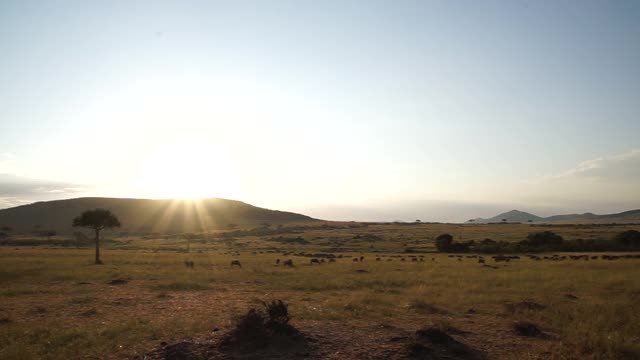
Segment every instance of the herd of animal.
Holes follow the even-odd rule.
[[[528,254],[523,256],[525,256],[532,260],[538,261],[547,260],[554,261],[577,260],[596,260],[600,259],[605,260],[636,259],[640,259],[640,254],[614,255],[561,255],[541,256]],[[282,255],[292,255],[306,257],[310,257],[309,261],[309,265],[320,265],[326,263],[335,263],[336,259],[351,258],[353,262],[365,262],[365,256],[358,256],[326,254],[284,253]],[[382,255],[375,258],[375,261],[393,261],[396,257],[402,262],[425,262],[425,255]],[[478,264],[486,264],[487,261],[483,255],[455,255],[451,254],[447,257],[461,261],[464,259],[477,259]],[[516,255],[495,255],[490,257],[495,262],[508,262],[521,259],[521,257]],[[275,265],[281,265],[285,267],[294,267],[294,263],[292,259],[281,260],[279,258],[275,260]],[[235,259],[230,261],[230,267],[243,268],[240,260]],[[183,263],[188,268],[194,268],[195,262],[188,260]],[[230,255],[240,256],[240,253],[236,252]],[[431,261],[436,261],[436,257],[432,257]]]

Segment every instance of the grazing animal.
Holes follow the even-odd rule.
[[[479,258],[478,261],[478,263],[484,264],[485,262],[484,258]]]
[[[319,264],[320,264],[320,261],[317,259],[313,258],[311,259],[310,260],[310,264],[313,265],[314,263]]]
[[[353,262],[358,262],[359,261],[358,258],[353,258]]]
[[[232,260],[231,263],[231,267],[237,266],[241,268],[242,266],[239,260]]]
[[[492,257],[493,258],[495,262],[500,262],[502,261],[507,262],[511,259],[507,256],[501,255],[497,255]]]
[[[294,265],[292,260],[290,259],[283,261],[283,265],[287,267],[293,267]]]
[[[364,256],[360,256],[360,261],[361,263],[364,259]]]
[[[417,262],[418,260],[418,259],[414,257],[414,258],[411,259],[412,262]]]
[[[381,261],[381,259],[382,258],[378,257],[377,256],[376,261]]]
[[[331,259],[330,257],[329,262],[336,262],[336,260],[332,258]]]
[[[407,260],[403,257],[402,259],[401,257],[401,261],[403,261],[403,262]]]
[[[191,261],[188,260],[184,262],[185,266],[188,268],[194,268],[194,263],[195,262]]]
[[[279,265],[280,263],[280,259],[278,259],[280,258],[276,259],[276,265]]]

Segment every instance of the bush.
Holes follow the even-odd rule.
[[[532,233],[527,236],[527,240],[522,241],[521,244],[526,246],[541,247],[552,247],[561,245],[563,241],[563,238],[551,231],[545,231],[543,232]]]
[[[453,243],[453,236],[449,234],[440,234],[436,239],[435,244],[438,251],[442,252],[446,252],[450,251]]]
[[[236,339],[240,341],[257,340],[264,338],[266,335],[265,319],[263,313],[255,309],[250,309],[244,316],[239,319],[234,330],[234,335]]]
[[[455,242],[452,235],[448,234],[440,234],[436,239],[435,244],[438,251],[443,252],[453,252],[455,253],[468,252],[471,246],[476,244],[473,242]]]
[[[271,303],[267,303],[263,302],[266,312],[268,317],[267,322],[271,324],[282,325],[287,325],[290,319],[288,311],[288,305],[284,303],[280,300],[276,301],[272,301]]]
[[[635,230],[627,230],[617,235],[614,239],[618,244],[628,247],[636,248],[640,247],[640,232]]]
[[[262,302],[263,309],[250,309],[245,315],[238,319],[235,329],[228,335],[225,342],[229,344],[235,343],[240,344],[252,344],[259,347],[267,345],[274,336],[281,335],[289,336],[298,334],[298,330],[289,324],[290,318],[288,311],[288,305],[279,300],[270,303]]]
[[[614,241],[602,239],[578,239],[565,241],[561,236],[551,231],[538,232],[529,234],[526,239],[519,242],[508,242],[502,241],[498,242],[490,239],[485,239],[478,242],[471,241],[463,242],[455,242],[450,234],[442,234],[436,238],[436,246],[438,250],[442,252],[459,253],[470,252],[490,254],[513,253],[532,253],[562,251],[563,252],[595,252],[618,251],[635,251],[640,250],[640,231],[633,230],[629,230],[621,233],[614,237]]]

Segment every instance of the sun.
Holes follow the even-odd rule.
[[[144,163],[142,171],[137,183],[145,197],[156,198],[189,199],[196,199],[214,197],[235,198],[239,197],[239,186],[232,164],[221,149],[215,146],[207,144],[199,144],[180,143],[162,146],[153,151]]]

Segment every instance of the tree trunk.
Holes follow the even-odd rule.
[[[100,251],[99,238],[99,234],[100,230],[99,229],[95,229],[95,264],[102,264],[101,260],[100,259]]]

